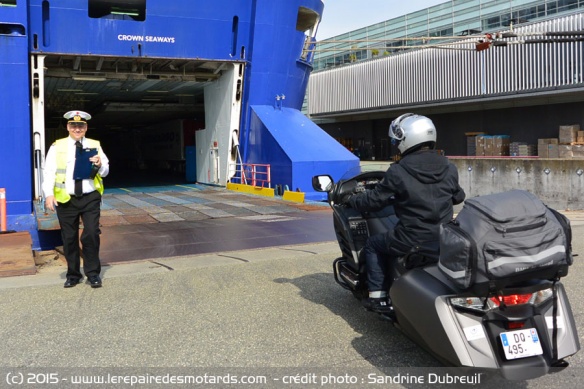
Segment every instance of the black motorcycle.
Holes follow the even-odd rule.
[[[565,358],[578,352],[580,348],[576,327],[567,295],[561,282],[548,280],[531,280],[507,287],[496,296],[474,295],[471,289],[461,289],[438,267],[439,247],[421,244],[408,252],[385,259],[392,262],[392,282],[389,293],[395,312],[390,318],[403,333],[447,366],[476,368],[498,371],[507,379],[522,380],[538,377],[568,367]],[[378,212],[362,213],[341,202],[346,196],[374,188],[384,177],[387,166],[370,165],[366,171],[363,167],[347,172],[337,183],[328,175],[314,176],[312,182],[314,190],[328,193],[328,202],[333,210],[334,228],[342,255],[333,262],[334,278],[341,287],[350,291],[360,300],[368,294],[365,263],[360,254],[368,236],[385,232],[398,221],[391,205]]]

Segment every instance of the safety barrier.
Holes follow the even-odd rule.
[[[230,166],[234,168],[229,170],[235,172],[235,176],[230,179],[230,182],[266,188],[271,188],[271,172],[269,164],[251,164],[235,163]]]

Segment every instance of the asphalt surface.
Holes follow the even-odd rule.
[[[437,383],[457,374],[477,378],[470,373],[447,370],[389,323],[362,309],[358,301],[333,281],[331,262],[341,253],[335,241],[249,250],[153,259],[103,267],[103,288],[93,289],[85,283],[70,289],[63,289],[65,267],[56,265],[45,267],[36,275],[0,279],[0,387],[134,387],[128,377],[167,380],[188,375],[196,378],[198,384],[174,385],[166,383],[135,387],[380,387],[379,377],[402,375],[402,383],[384,386],[413,388],[454,386]],[[576,388],[584,381],[584,353],[569,357],[570,367],[558,373],[525,382],[509,382],[497,377],[481,376],[477,388]],[[577,256],[568,276],[563,281],[569,294],[580,336],[584,333],[584,300],[580,297],[584,287],[584,265]],[[584,254],[584,222],[573,217],[574,252]],[[71,382],[83,375],[105,383],[100,385],[76,385]],[[412,381],[420,376],[426,379],[424,384]],[[474,385],[462,384],[457,387],[470,387]]]

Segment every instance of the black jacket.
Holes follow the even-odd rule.
[[[384,178],[375,188],[351,197],[349,201],[352,207],[362,211],[375,211],[383,208],[390,204],[394,205],[395,212],[399,220],[390,238],[395,239],[410,247],[423,242],[435,242],[439,241],[440,225],[449,221],[453,218],[453,205],[461,203],[465,199],[465,194],[458,182],[458,173],[456,168],[446,157],[438,155],[435,150],[422,150],[405,155],[399,162],[392,164],[386,173]]]

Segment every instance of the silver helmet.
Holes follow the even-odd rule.
[[[389,128],[389,137],[396,142],[399,150],[401,154],[405,154],[409,150],[424,143],[433,142],[430,146],[434,146],[436,139],[436,129],[432,121],[427,117],[411,113],[406,113],[393,120]]]

